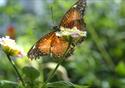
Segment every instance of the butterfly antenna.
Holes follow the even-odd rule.
[[[51,15],[53,26],[53,28],[56,32],[58,30],[58,26],[56,25],[55,24],[53,11],[53,8],[51,6],[51,11],[52,15]]]
[[[54,19],[53,8],[52,6],[51,9],[51,17],[53,25],[55,25]]]

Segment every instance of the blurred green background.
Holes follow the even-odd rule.
[[[62,68],[60,68],[55,76],[51,81],[55,81],[62,80],[70,81],[73,83],[81,85],[88,85],[97,88],[125,88],[125,30],[125,0],[88,0],[84,19],[87,25],[87,30],[88,32],[86,40],[79,46],[76,47],[74,54],[70,57],[62,64]],[[65,13],[72,5],[77,0],[0,0],[0,35],[4,35],[9,34],[8,30],[13,29],[15,30],[14,37],[17,43],[25,49],[26,53],[36,41],[43,35],[53,30],[52,28],[54,25],[58,25],[61,19]],[[40,71],[41,75],[40,80],[47,78],[45,76],[50,70],[54,68],[56,62],[55,62],[49,57],[41,57],[41,59],[34,61],[30,60],[26,57],[21,59],[17,59],[16,62],[17,66],[21,69],[25,66],[31,65]],[[2,50],[0,52],[0,80],[12,80],[16,81],[16,75]],[[51,17],[53,13],[53,18]]]

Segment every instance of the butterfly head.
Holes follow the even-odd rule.
[[[54,31],[59,31],[59,29],[60,31],[59,26],[55,25],[57,26],[53,26]]]

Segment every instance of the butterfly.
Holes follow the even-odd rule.
[[[69,42],[69,41],[62,36],[57,36],[56,33],[57,31],[61,31],[62,26],[64,28],[66,28],[71,29],[75,27],[76,28],[78,29],[76,30],[82,31],[86,31],[86,25],[83,18],[86,6],[86,0],[78,0],[65,14],[62,19],[59,25],[55,28],[53,28],[58,30],[56,30],[51,32],[43,36],[32,46],[27,55],[28,55],[29,58],[32,59],[36,58],[41,56],[50,55],[54,57],[59,58],[64,56],[67,57],[71,55],[73,53],[75,45],[77,45],[77,44],[82,42],[85,38],[85,36],[83,36],[77,39],[77,42],[76,40],[74,44],[74,41]]]

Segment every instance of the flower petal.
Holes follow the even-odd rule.
[[[26,55],[23,50],[23,49],[18,46],[15,41],[15,40],[9,38],[9,36],[4,37],[0,38],[0,43],[5,53],[10,55],[13,56],[22,57]]]

